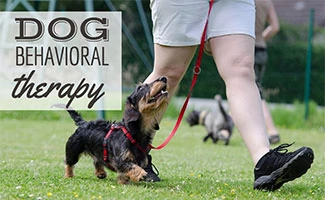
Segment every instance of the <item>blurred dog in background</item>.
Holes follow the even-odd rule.
[[[217,140],[223,140],[225,141],[225,145],[228,145],[233,131],[234,125],[234,123],[230,115],[227,113],[222,104],[222,100],[221,96],[217,94],[215,98],[218,104],[216,111],[212,112],[205,110],[200,111],[194,110],[188,115],[187,119],[186,119],[190,126],[198,125],[202,125],[206,128],[207,134],[202,141],[206,142],[210,137],[212,139],[215,144],[219,141]]]

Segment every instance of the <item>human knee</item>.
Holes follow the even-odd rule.
[[[241,76],[249,77],[251,78],[255,78],[255,75],[253,67],[254,66],[254,62],[252,57],[250,56],[243,56],[245,57],[241,57],[235,60],[233,64],[234,64],[235,68],[238,68],[239,74]]]
[[[254,67],[254,62],[252,57],[250,56],[241,56],[243,57],[238,57],[234,59],[233,60],[230,67],[229,68],[231,69],[226,71],[229,73],[225,73],[224,76],[225,79],[236,78],[241,78],[253,81],[255,81],[255,75],[253,65]]]

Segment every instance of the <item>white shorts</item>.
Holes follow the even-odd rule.
[[[153,31],[154,43],[170,46],[188,46],[200,44],[202,33],[207,19],[209,6],[209,0],[151,0],[150,6],[152,11]],[[255,37],[255,7],[254,0],[215,0],[212,7],[209,19],[207,33],[207,39],[213,37],[234,34],[244,34]]]

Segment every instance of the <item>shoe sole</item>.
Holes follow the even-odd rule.
[[[314,156],[312,149],[311,149],[307,147],[302,147],[297,151],[301,151],[298,154],[286,163],[280,168],[276,170],[269,175],[259,177],[259,178],[254,181],[254,189],[262,190],[273,191],[280,188],[284,183],[294,180],[294,179],[298,178],[307,172],[313,162]]]

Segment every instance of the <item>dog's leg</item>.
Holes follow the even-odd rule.
[[[211,134],[211,138],[212,138],[214,144],[216,144],[217,143],[219,139],[218,133],[219,129],[217,132]]]
[[[212,139],[212,133],[209,133],[204,137],[203,141],[205,142],[211,137]]]
[[[136,182],[137,182],[143,179],[143,177],[147,175],[147,171],[146,173],[145,170],[137,165],[133,164],[132,169],[125,173],[125,176],[130,178],[131,181]]]
[[[65,166],[65,172],[64,177],[66,178],[70,178],[74,176],[73,170],[73,166],[71,166],[67,164]]]
[[[123,153],[117,156],[114,156],[113,162],[112,164],[117,167],[116,168],[119,173],[118,180],[119,184],[125,184],[130,180],[134,182],[137,182],[143,179],[147,174],[144,169],[137,165],[133,154],[128,150],[121,152]]]
[[[65,173],[64,177],[69,178],[74,176],[73,169],[74,165],[78,162],[80,155],[85,149],[84,144],[76,137],[79,137],[75,134],[69,138],[69,139],[66,144],[66,148],[65,167]]]
[[[124,173],[119,173],[118,178],[118,183],[121,184],[128,184],[130,180],[134,182],[138,182],[143,179],[143,178],[148,174],[144,171],[145,170],[137,165],[133,164],[133,166],[128,172]]]
[[[230,128],[227,129],[228,133],[228,137],[227,137],[225,145],[229,145],[230,140],[232,133],[232,129]]]
[[[103,165],[100,164],[97,160],[98,159],[94,159],[95,173],[95,175],[100,179],[102,179],[106,178],[107,175]]]
[[[224,140],[223,131],[226,131],[221,127],[220,127],[214,132],[213,137],[213,142],[216,143],[220,140],[218,139]]]

